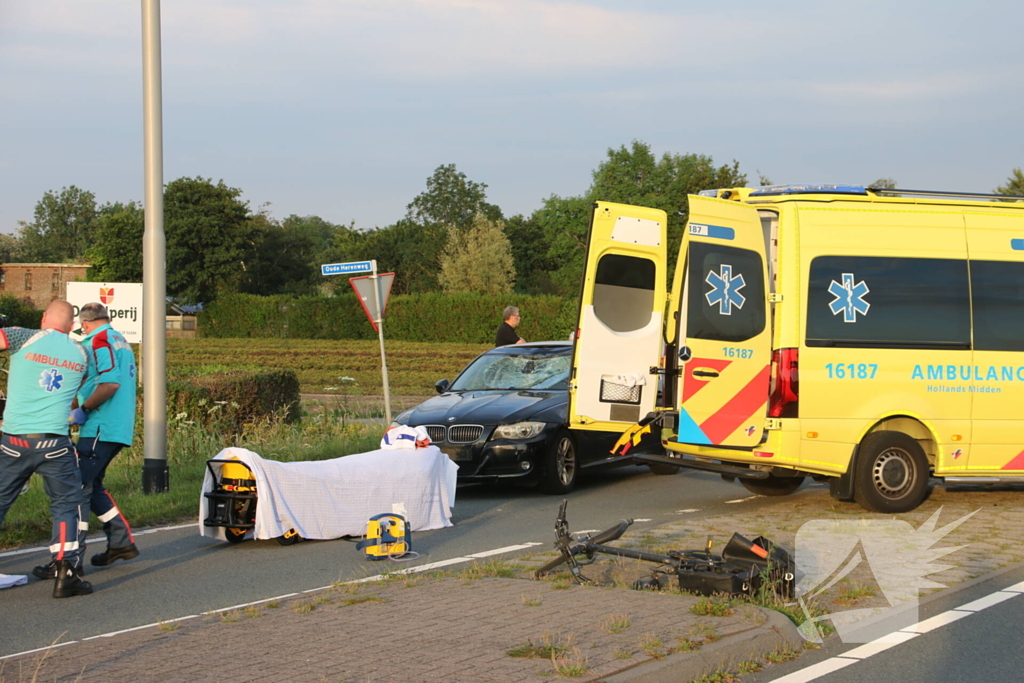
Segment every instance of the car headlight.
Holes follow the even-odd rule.
[[[525,439],[539,435],[547,423],[541,422],[521,422],[513,424],[497,426],[492,438],[518,439]]]
[[[389,429],[399,426],[404,426],[407,424],[411,411],[406,411],[394,418],[390,424]]]

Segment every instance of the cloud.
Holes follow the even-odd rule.
[[[165,63],[169,66],[265,65],[274,71],[303,67],[306,71],[344,70],[393,78],[446,79],[490,73],[534,75],[566,71],[663,67],[695,68],[729,60],[715,44],[728,35],[731,41],[744,38],[743,25],[724,15],[686,15],[677,10],[661,13],[625,8],[607,9],[580,1],[522,0],[180,0],[162,5],[162,29]],[[120,0],[81,0],[70,3],[53,0],[35,0],[13,17],[14,30],[23,37],[36,37],[40,43],[63,41],[63,52],[51,55],[14,44],[4,51],[9,55],[52,63],[67,62],[70,51],[82,59],[109,63],[124,62],[125,50],[139,50],[141,18],[138,4],[128,4]]]

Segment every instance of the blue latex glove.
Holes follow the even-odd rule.
[[[87,420],[87,413],[80,407],[72,410],[70,414],[69,421],[70,425],[83,425]]]

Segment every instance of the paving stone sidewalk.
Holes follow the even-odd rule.
[[[4,661],[0,681],[79,681],[83,682],[158,681],[162,683],[275,681],[372,683],[429,681],[534,683],[562,678],[594,682],[635,666],[732,637],[746,642],[758,635],[760,650],[786,650],[784,641],[775,631],[779,615],[751,605],[739,606],[726,616],[697,616],[689,610],[698,598],[509,578],[468,578],[482,573],[472,569],[457,576],[392,578],[383,582],[344,585],[307,596],[159,626]]]

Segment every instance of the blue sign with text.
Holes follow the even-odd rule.
[[[331,275],[355,273],[369,271],[373,270],[371,261],[362,261],[358,262],[353,262],[334,264],[325,264],[321,265],[321,272],[323,276]]]

